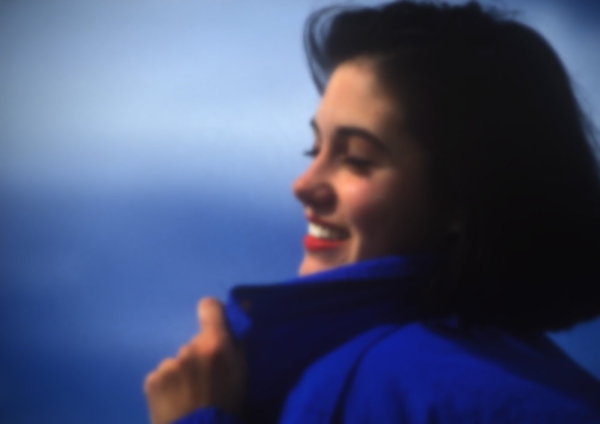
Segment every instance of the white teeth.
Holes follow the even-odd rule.
[[[342,231],[323,226],[313,223],[308,223],[308,234],[314,237],[322,239],[337,240],[344,239],[345,235]]]

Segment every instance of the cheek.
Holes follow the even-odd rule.
[[[375,254],[388,253],[399,253],[412,250],[419,247],[427,236],[426,228],[429,222],[428,206],[423,198],[423,193],[416,187],[403,185],[394,180],[380,181],[376,184],[365,182],[348,185],[345,194],[345,210],[349,224],[361,243],[360,249],[365,253],[370,252]]]
[[[359,232],[362,237],[367,238],[374,236],[378,236],[381,232],[389,230],[389,226],[395,221],[398,221],[397,217],[402,215],[402,207],[401,190],[391,184],[380,183],[376,184],[368,180],[357,182],[346,186],[344,194],[345,210],[349,223],[354,231]]]

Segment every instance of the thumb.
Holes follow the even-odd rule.
[[[229,332],[226,317],[222,303],[217,299],[213,297],[205,297],[199,301],[197,310],[201,332],[228,336]]]

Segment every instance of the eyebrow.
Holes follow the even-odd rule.
[[[384,142],[376,136],[370,132],[364,129],[359,127],[347,126],[341,126],[336,129],[336,136],[346,138],[352,136],[356,136],[361,138],[372,145],[381,150],[386,151],[389,149]],[[310,125],[313,129],[317,135],[320,135],[320,131],[315,119],[311,119]]]

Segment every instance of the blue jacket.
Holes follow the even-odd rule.
[[[456,324],[453,319],[419,322],[412,293],[428,274],[435,256],[391,257],[358,263],[298,279],[282,284],[237,287],[232,291],[226,309],[233,335],[245,343],[249,374],[247,402],[241,417],[232,417],[213,408],[203,408],[179,420],[177,424],[271,423],[513,423],[600,423],[600,383],[577,365],[542,334],[518,337],[492,327],[465,328]]]

